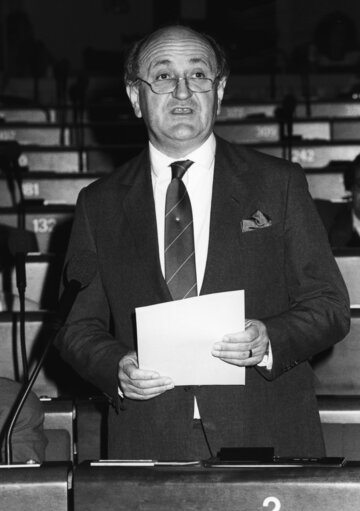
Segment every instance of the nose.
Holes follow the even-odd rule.
[[[192,91],[190,90],[188,86],[187,79],[183,77],[179,77],[177,83],[176,87],[173,92],[173,96],[179,99],[186,99],[190,97],[192,95]]]

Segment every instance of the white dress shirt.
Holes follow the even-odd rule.
[[[213,133],[203,145],[193,152],[180,159],[181,160],[189,159],[194,162],[186,172],[182,180],[186,187],[191,202],[193,218],[197,287],[199,294],[203,280],[207,257],[209,239],[210,217],[213,179],[216,142]],[[163,275],[165,274],[164,267],[164,243],[165,209],[167,188],[171,180],[172,172],[170,165],[176,160],[165,155],[156,149],[153,145],[149,142],[152,181],[156,213],[160,263]]]

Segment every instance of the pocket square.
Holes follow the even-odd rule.
[[[241,220],[241,228],[242,232],[246,232],[257,229],[261,228],[265,228],[272,225],[272,220],[267,215],[262,213],[259,209],[252,214],[250,218]]]

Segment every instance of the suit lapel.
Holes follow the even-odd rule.
[[[133,184],[130,189],[124,201],[123,205],[124,211],[130,225],[130,229],[134,238],[138,254],[141,259],[140,265],[143,269],[146,281],[151,283],[157,296],[161,296],[165,302],[172,299],[164,279],[161,270],[159,258],[155,208],[152,187],[150,166],[148,153],[146,150],[138,163]]]
[[[241,235],[240,220],[249,216],[256,208],[256,200],[253,193],[248,193],[252,187],[252,175],[245,160],[240,160],[238,156],[233,159],[231,150],[222,140],[217,138],[217,142],[212,199],[208,253],[204,279],[200,294],[225,291],[229,284],[228,260],[233,254],[238,253],[239,239]]]

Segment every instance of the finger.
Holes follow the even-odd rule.
[[[226,334],[222,339],[222,341],[227,342],[233,342],[246,343],[252,342],[258,338],[259,338],[259,331],[257,327],[253,325],[252,325],[244,331],[240,332]]]
[[[244,359],[248,358],[251,348],[243,345],[230,343],[215,343],[211,353],[215,356],[219,357]]]
[[[138,387],[131,382],[124,385],[124,392],[127,397],[135,399],[150,399],[163,393],[175,387],[173,383],[170,379],[170,382],[165,384],[156,385],[151,387],[142,386]]]
[[[135,379],[140,380],[151,380],[160,378],[160,374],[158,372],[149,370],[139,369],[138,367],[129,365],[124,368],[124,372],[130,379],[135,380]]]
[[[134,387],[135,388],[147,390],[145,389],[152,389],[166,387],[173,385],[173,381],[169,378],[157,378],[155,379],[146,379],[148,380],[140,379],[132,379],[128,381],[128,384]]]
[[[230,359],[245,360],[249,358],[250,350],[248,349],[249,350],[240,351],[236,351],[216,350],[212,350],[212,355],[217,357],[219,358]]]
[[[254,349],[257,345],[253,342],[231,341],[223,340],[217,342],[213,344],[213,349],[217,350],[232,351],[239,351],[247,352],[251,349]]]

